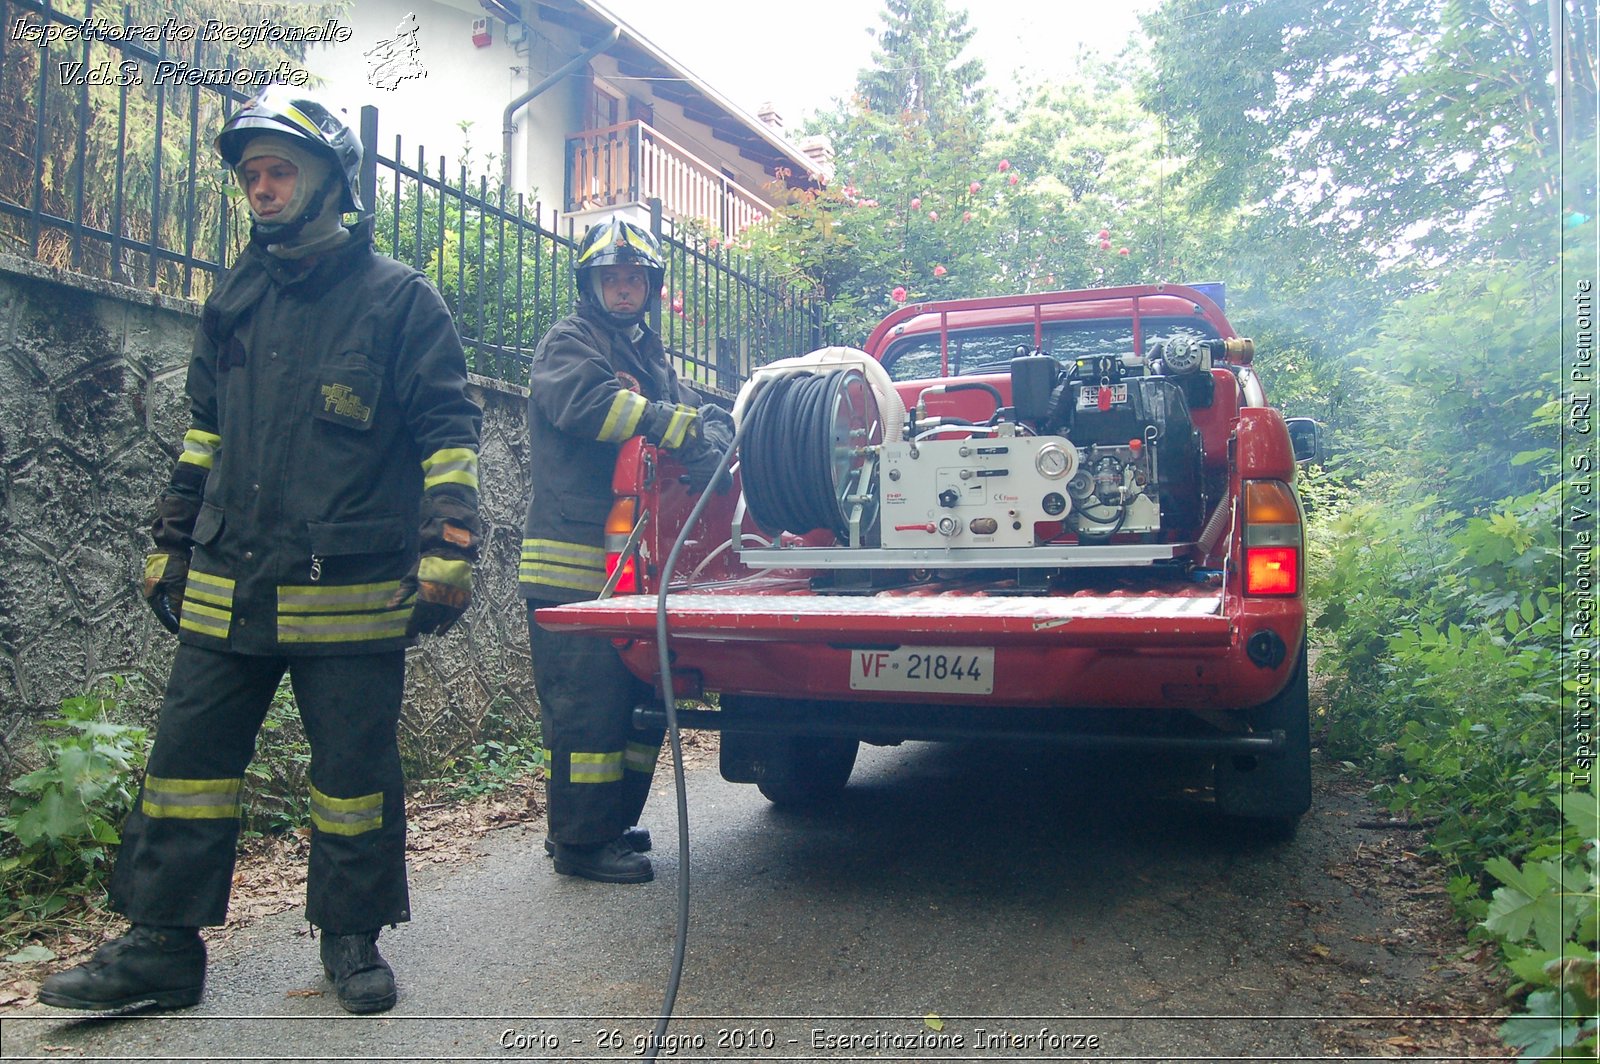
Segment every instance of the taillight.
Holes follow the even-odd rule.
[[[639,588],[635,550],[629,550],[624,554],[635,523],[637,511],[637,499],[630,497],[621,497],[615,501],[605,522],[604,543],[606,554],[606,572],[609,581],[620,566],[622,571],[614,582],[614,593],[639,593]]]
[[[1245,593],[1253,595],[1292,596],[1300,593],[1303,546],[1301,515],[1293,490],[1284,482],[1273,480],[1253,480],[1244,483],[1244,565]]]

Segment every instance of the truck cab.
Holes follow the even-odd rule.
[[[1147,285],[937,302],[904,307],[883,320],[860,349],[829,348],[760,368],[733,407],[739,435],[732,487],[696,506],[670,456],[634,440],[617,465],[611,538],[614,585],[601,600],[539,611],[539,624],[612,636],[633,672],[661,687],[657,591],[665,590],[664,624],[674,693],[709,703],[677,713],[683,726],[721,729],[721,772],[785,805],[819,801],[845,787],[860,743],[1017,737],[1105,746],[1194,749],[1215,762],[1215,802],[1222,815],[1290,828],[1311,803],[1302,522],[1290,434],[1252,369],[1253,344],[1230,326],[1214,286]]]

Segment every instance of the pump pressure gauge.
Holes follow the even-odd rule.
[[[1071,475],[1078,463],[1075,448],[1070,450],[1057,443],[1050,442],[1040,447],[1035,458],[1036,469],[1042,476],[1052,479],[1060,479]]]

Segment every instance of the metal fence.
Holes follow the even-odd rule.
[[[210,145],[217,129],[256,90],[235,54],[194,34],[126,35],[123,27],[159,25],[162,20],[135,15],[135,8],[82,1],[73,14],[47,0],[0,0],[0,248],[50,265],[187,298],[202,299],[248,239],[249,218]],[[530,352],[546,329],[573,306],[572,252],[578,238],[572,219],[471,176],[463,165],[452,175],[442,155],[431,167],[424,148],[410,152],[396,135],[392,157],[379,151],[379,113],[364,107],[359,129],[366,150],[362,186],[375,213],[378,248],[427,273],[453,311],[474,371],[502,380],[523,381]],[[731,396],[756,365],[822,346],[822,314],[815,299],[791,291],[753,259],[676,234],[655,204],[651,218],[669,258],[669,280],[655,322],[681,375],[715,392]],[[194,77],[187,72],[238,71],[238,77]]]
[[[195,68],[236,66],[235,58],[198,38],[186,47],[163,36],[149,47],[139,40],[103,41],[98,21],[123,15],[120,25],[127,26],[126,9],[85,0],[81,15],[67,14],[46,2],[0,0],[0,246],[13,253],[87,274],[183,296],[201,295],[229,255],[230,203],[201,131],[217,129],[243,95],[206,85],[172,85],[167,64],[187,63]]]

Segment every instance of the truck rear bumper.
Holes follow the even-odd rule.
[[[692,689],[768,698],[804,698],[838,702],[1100,709],[1239,709],[1261,704],[1282,690],[1303,636],[1304,610],[1299,600],[1255,601],[1227,612],[1221,589],[1197,587],[1169,592],[1020,596],[907,591],[865,596],[823,596],[801,591],[760,594],[710,591],[668,595],[668,616],[675,684]],[[618,639],[624,659],[641,678],[654,679],[657,599],[647,594],[541,609],[536,620],[552,630],[593,632]],[[908,683],[902,688],[866,680],[875,667],[905,663],[906,648],[923,649],[931,660],[944,648],[964,668],[977,661],[986,675],[981,685],[957,673],[942,682]],[[1270,631],[1284,651],[1279,662],[1259,664],[1245,651],[1248,639]]]
[[[859,706],[840,706],[844,713],[829,712],[826,705],[813,702],[774,701],[757,703],[761,711],[677,708],[679,727],[763,735],[845,738],[885,744],[907,741],[964,741],[979,737],[987,741],[1037,742],[1050,739],[1081,748],[1201,752],[1209,756],[1232,755],[1278,758],[1284,755],[1288,744],[1282,729],[1259,733],[1209,731],[1177,736],[1169,730],[1115,731],[1100,721],[1063,720],[1060,714],[1044,716],[1008,709],[1004,720],[975,709],[955,711],[943,706],[879,705],[864,713]],[[635,707],[635,724],[645,731],[667,727],[666,714],[658,703]]]

